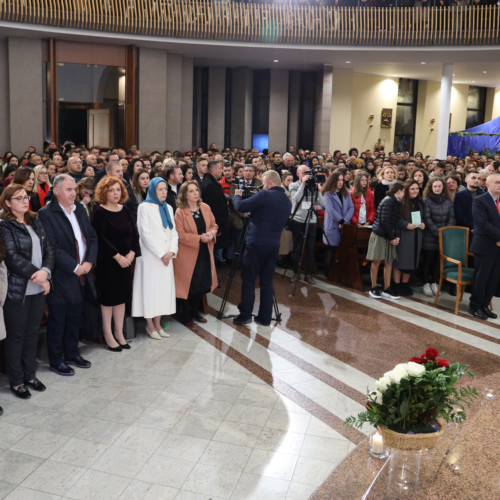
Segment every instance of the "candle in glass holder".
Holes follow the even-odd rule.
[[[372,436],[371,445],[371,449],[372,453],[379,455],[383,454],[384,452],[384,442],[383,437],[377,430]]]
[[[491,400],[495,399],[496,394],[495,393],[495,389],[490,387],[486,387],[483,392],[485,397],[487,400]]]

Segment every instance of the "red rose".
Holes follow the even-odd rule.
[[[425,353],[425,357],[430,360],[433,361],[436,359],[439,353],[436,349],[432,348],[428,348]]]
[[[412,357],[409,361],[409,362],[413,362],[417,363],[422,364],[422,359],[418,357]]]
[[[369,401],[368,400],[365,404],[366,408],[369,410],[373,409],[372,408],[372,407]]]
[[[446,368],[450,366],[448,362],[446,360],[437,358],[436,361],[437,362],[439,367],[444,367]]]

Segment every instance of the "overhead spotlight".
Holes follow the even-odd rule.
[[[483,70],[483,74],[487,74],[487,73],[486,69],[484,72]]]
[[[455,74],[455,73],[453,73],[452,75],[454,78]]]
[[[426,63],[427,62],[423,61],[419,63],[422,65],[425,65]]]
[[[351,61],[345,61],[346,64],[351,64]]]
[[[477,82],[473,80],[471,83],[475,83]]]
[[[275,60],[272,62],[277,63],[280,61],[278,59],[273,59]]]

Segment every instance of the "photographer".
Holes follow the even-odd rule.
[[[273,301],[273,275],[279,250],[281,233],[288,219],[291,209],[291,203],[281,185],[281,180],[276,171],[268,171],[263,174],[263,189],[248,199],[242,200],[243,189],[236,189],[233,203],[236,210],[250,213],[250,221],[247,232],[242,271],[242,292],[239,306],[240,314],[232,320],[237,325],[247,324],[251,322],[255,295],[255,281],[259,276],[260,286],[260,302],[258,314],[254,320],[264,326],[268,326],[271,322]]]
[[[293,219],[292,230],[293,245],[292,254],[292,258],[294,275],[290,282],[294,283],[300,280],[300,260],[302,248],[303,238],[305,239],[304,251],[306,255],[306,267],[304,280],[309,284],[315,284],[311,276],[314,262],[314,247],[316,239],[316,224],[317,218],[315,212],[311,209],[307,234],[304,234],[306,229],[306,219],[312,204],[317,208],[324,207],[324,200],[322,195],[319,191],[314,176],[311,176],[311,170],[307,165],[302,165],[297,168],[298,181],[293,183],[289,186],[292,202]]]

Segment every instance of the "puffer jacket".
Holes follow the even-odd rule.
[[[454,225],[455,218],[453,202],[444,196],[431,194],[424,202],[424,218],[425,228],[423,246],[424,250],[439,250],[439,228]]]
[[[0,234],[3,239],[6,249],[6,255],[5,262],[8,273],[8,290],[7,295],[8,299],[15,301],[22,301],[24,300],[29,278],[39,269],[31,263],[32,253],[32,241],[28,230],[24,224],[11,220],[1,219],[0,224]],[[44,229],[38,218],[32,217],[29,222],[31,226],[40,239],[42,251],[42,267],[49,269],[52,274],[55,260],[55,252],[45,233]]]
[[[399,220],[400,216],[400,202],[393,196],[386,196],[381,202],[378,208],[372,228],[372,231],[376,234],[390,241],[400,236]]]

